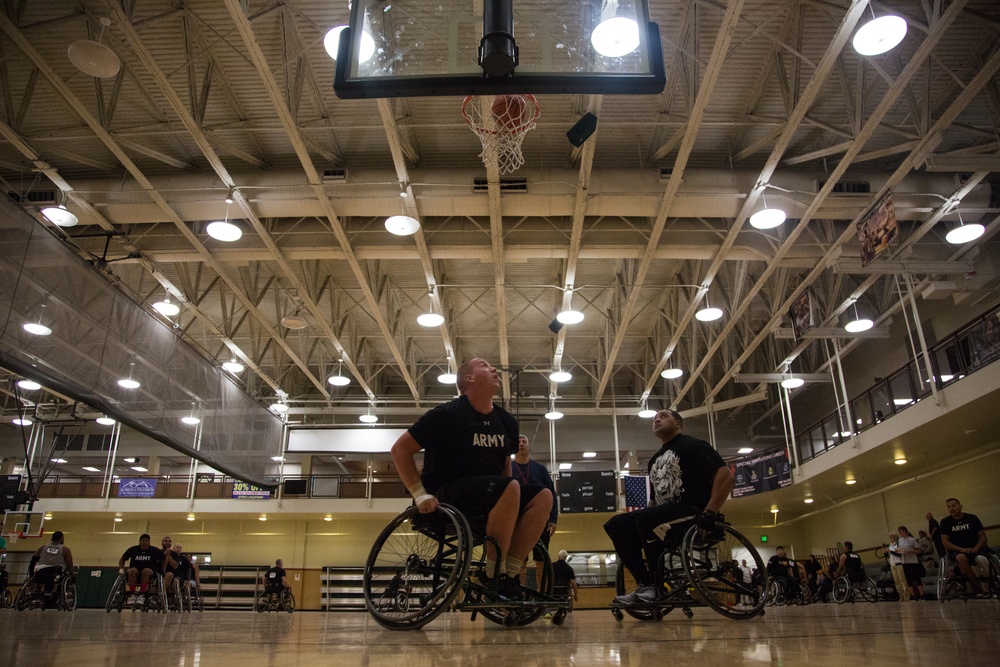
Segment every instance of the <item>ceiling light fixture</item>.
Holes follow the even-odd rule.
[[[116,515],[113,520],[115,523],[119,523],[123,521],[123,517],[119,515]]]
[[[105,426],[110,426],[115,424],[116,420],[105,415],[101,417],[98,417],[95,421],[99,424]]]
[[[803,502],[806,504],[812,504],[814,501],[815,500],[811,497],[806,497]]]
[[[232,223],[228,222],[229,211],[232,200],[232,196],[228,194],[226,200],[227,204],[224,220],[212,222],[207,225],[206,230],[210,237],[220,241],[229,243],[237,241],[242,237],[242,231],[240,227]]]
[[[454,385],[457,380],[457,375],[451,372],[440,374],[437,378],[438,382],[442,384],[447,384]]]
[[[855,300],[853,304],[854,312],[854,319],[844,325],[845,330],[851,333],[857,333],[869,330],[874,326],[874,322],[870,319],[860,317],[857,308],[857,301]]]
[[[715,321],[723,317],[723,312],[720,308],[711,307],[708,300],[708,294],[709,288],[705,286],[705,307],[699,310],[695,314],[695,318],[703,322],[708,322]]]
[[[36,391],[41,389],[41,385],[33,380],[27,379],[23,379],[17,382],[19,388],[29,391]]]
[[[985,227],[981,224],[975,223],[965,224],[960,213],[958,213],[960,225],[950,230],[946,235],[946,241],[954,245],[958,245],[970,242],[979,238],[985,233]]]
[[[582,455],[583,458],[596,458],[597,454],[596,452],[583,452]]]
[[[578,324],[584,320],[584,314],[579,311],[568,309],[558,313],[556,317],[557,321],[563,324]]]
[[[854,478],[849,478],[845,480],[845,484],[849,485],[853,485],[857,483],[857,480]]]
[[[130,469],[137,472],[148,472],[148,468],[141,466],[131,466]]]
[[[100,469],[96,467],[90,466],[85,466],[81,468],[86,471],[94,473],[99,472],[100,472]]]
[[[153,304],[153,308],[162,315],[166,317],[173,317],[179,314],[180,308],[175,303],[171,302],[169,293],[167,293],[163,301],[157,302]]]
[[[28,426],[32,424],[32,420],[26,417],[17,417],[12,419],[12,423],[19,426]]]
[[[61,464],[65,464],[68,463],[68,460],[61,458],[53,458],[49,460],[53,463]]]
[[[236,190],[235,186],[231,186],[228,190],[227,194],[225,198],[225,204],[229,205],[233,204],[235,200],[235,194]]]
[[[770,511],[771,513],[775,514],[779,513],[779,509],[777,507],[773,507]]]
[[[71,63],[82,72],[96,78],[108,78],[116,76],[121,68],[121,62],[118,56],[108,47],[102,44],[100,40],[103,36],[104,29],[111,25],[111,20],[107,17],[100,17],[101,32],[97,41],[89,40],[76,40],[69,45],[67,55]]]
[[[571,463],[561,463],[557,466],[559,470],[569,470],[571,469],[573,464]]]
[[[647,399],[644,399],[642,403],[642,409],[638,413],[638,417],[645,419],[650,419],[656,416],[657,411],[652,409],[648,407]]]
[[[572,378],[572,374],[568,372],[560,370],[557,370],[549,374],[549,380],[556,383],[560,383],[570,381]]]
[[[781,225],[786,219],[786,213],[782,209],[776,208],[768,208],[766,200],[766,196],[762,194],[763,208],[755,213],[748,219],[752,227],[763,230],[775,228]]]
[[[300,330],[305,328],[309,325],[306,319],[295,314],[297,310],[291,314],[284,317],[279,322],[285,327],[292,330]]]
[[[331,522],[333,519],[332,515],[328,514],[324,516],[324,521],[329,522]]]
[[[201,420],[195,414],[195,410],[196,404],[192,402],[192,407],[190,415],[181,418],[181,420],[184,424],[191,425],[195,425],[199,424]]]
[[[188,521],[195,521],[196,519],[196,515],[193,513],[189,513],[186,518],[187,518]]]
[[[561,412],[555,409],[555,397],[550,397],[549,402],[549,410],[544,415],[545,418],[551,421],[560,419],[565,415]]]
[[[41,213],[47,220],[60,227],[71,227],[77,225],[79,221],[78,217],[67,209],[62,203],[57,206],[51,206],[41,209]]]
[[[862,26],[855,35],[852,42],[854,49],[863,56],[879,55],[892,49],[902,41],[907,32],[907,23],[902,17],[894,15],[886,15],[876,18],[872,9],[873,18]]]
[[[227,371],[231,373],[236,374],[240,373],[245,370],[245,366],[234,358],[229,361],[222,364],[222,368]]]
[[[374,405],[372,401],[369,401],[367,413],[363,414],[359,416],[359,421],[368,424],[373,424],[378,421],[378,417],[374,413]]]
[[[410,216],[404,215],[394,215],[386,219],[384,225],[387,231],[396,236],[409,236],[414,234],[420,229],[420,224],[418,220]]]
[[[327,380],[329,384],[336,386],[345,386],[350,384],[350,378],[342,374],[343,359],[342,358],[338,360],[338,369],[336,374],[330,376]]]
[[[46,326],[41,323],[43,311],[40,311],[39,318],[37,323],[31,323],[33,322],[26,323],[22,326],[23,330],[30,334],[40,336],[47,336],[52,333],[52,329]],[[40,308],[44,309],[47,305],[41,304]]]
[[[141,385],[139,381],[133,379],[133,375],[135,363],[131,361],[130,366],[130,370],[128,378],[119,379],[117,383],[120,387],[131,390],[138,389]]]
[[[443,316],[434,311],[433,292],[429,293],[429,301],[430,307],[429,312],[421,314],[417,319],[417,323],[421,326],[430,328],[442,325],[445,321]]]
[[[904,465],[907,463],[907,459],[901,457],[899,458],[894,459],[894,463],[897,465]]]
[[[743,455],[751,453],[755,450],[751,447],[743,447],[739,449],[738,450],[737,454]]]
[[[324,37],[324,47],[329,56],[335,61],[338,56],[341,33],[349,26],[342,25],[331,28]],[[366,31],[362,31],[358,56],[358,60],[359,64],[364,63],[371,59],[375,52],[375,42],[371,35]]]
[[[665,379],[676,379],[681,377],[684,373],[683,369],[675,368],[669,368],[664,370],[660,373],[661,377]]]
[[[802,378],[792,375],[781,382],[781,386],[786,389],[794,389],[803,386],[805,382]]]
[[[267,515],[265,514],[261,514],[258,518],[258,520],[262,522],[266,522],[267,520]]]
[[[288,404],[285,402],[284,398],[279,398],[278,402],[274,403],[271,407],[272,410],[278,413],[286,413],[289,408]]]
[[[632,52],[640,46],[639,26],[635,19],[627,15],[631,13],[616,0],[608,0],[603,6],[601,13],[601,20],[591,34],[591,43],[598,54],[608,57],[622,57]]]

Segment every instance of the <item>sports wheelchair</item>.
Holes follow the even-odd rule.
[[[745,582],[739,562],[744,559],[760,572],[764,572],[765,567],[761,557],[749,540],[725,522],[717,522],[713,530],[702,534],[692,520],[676,526],[668,533],[665,548],[658,562],[656,578],[659,597],[656,601],[627,604],[613,602],[611,610],[616,620],[622,621],[625,613],[639,620],[660,620],[673,609],[680,608],[689,619],[693,616],[692,607],[707,606],[727,617],[735,619],[747,619],[763,614],[766,600],[766,589],[763,582]],[[616,579],[616,594],[621,595],[627,592],[628,585],[625,568],[619,563]],[[676,531],[684,536],[678,541],[669,539]]]
[[[943,557],[940,565],[937,586],[937,595],[939,602],[943,603],[947,600],[956,599],[968,600],[972,596],[965,587],[966,578],[959,570],[952,554],[948,553]],[[987,559],[988,571],[985,577],[981,574],[977,577],[981,587],[987,596],[1000,598],[1000,557],[991,551],[980,554]]]
[[[857,573],[847,573],[842,575],[835,580],[833,590],[833,599],[840,604],[860,600],[872,603],[878,602],[880,598],[878,587],[874,579],[862,572]]]
[[[291,590],[287,588],[283,588],[279,591],[275,590],[263,590],[258,592],[255,599],[254,608],[258,613],[283,610],[289,613],[293,612],[295,608],[295,600]]]
[[[460,611],[471,611],[473,621],[478,614],[508,629],[529,624],[550,611],[553,625],[562,626],[569,608],[569,597],[552,595],[553,579],[550,557],[541,542],[536,547],[536,556],[542,555],[542,575],[535,588],[522,586],[525,600],[507,600],[497,595],[495,588],[502,560],[498,558],[497,571],[488,573],[485,565],[486,541],[497,547],[495,540],[484,534],[485,518],[475,520],[477,530],[473,530],[465,516],[454,507],[442,502],[434,513],[421,514],[416,506],[410,507],[390,522],[376,540],[369,554],[364,571],[363,586],[366,608],[377,623],[391,630],[419,629],[450,607]]]
[[[782,582],[772,578],[768,580],[767,587],[766,606],[799,605],[807,605],[811,603],[812,599],[809,589],[806,583],[800,582],[797,596],[790,596]]]
[[[55,577],[50,591],[46,593],[44,584],[38,581],[36,576],[29,577],[22,586],[13,602],[13,607],[19,611],[30,609],[43,609],[52,608],[69,611],[75,611],[77,604],[77,592],[74,578],[64,571],[60,571]]]
[[[140,611],[144,613],[150,611],[167,613],[168,609],[168,597],[164,592],[164,581],[161,573],[156,573],[154,582],[150,582],[147,592],[129,591],[127,573],[120,573],[116,579],[108,596],[105,607],[107,613],[116,610],[120,613],[126,608],[130,608],[133,612]]]
[[[204,603],[199,586],[193,580],[181,580],[174,577],[167,591],[167,608],[171,611],[179,612],[204,611]]]

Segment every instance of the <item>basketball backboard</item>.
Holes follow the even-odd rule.
[[[530,94],[658,94],[666,82],[658,25],[649,21],[647,0],[416,0],[412,2],[392,2],[388,0],[353,0],[349,26],[341,35],[334,88],[340,98],[376,98],[421,96]],[[484,12],[490,25],[505,12],[511,17],[518,58],[510,76],[487,76],[480,64],[480,49],[484,31]],[[627,44],[622,55],[601,55],[591,36],[607,19],[633,20],[631,36],[614,44]],[[616,52],[602,47],[607,54]]]
[[[4,519],[0,534],[5,537],[9,537],[14,536],[15,541],[20,537],[39,537],[42,533],[44,522],[44,512],[40,511],[35,512],[29,511],[14,511],[10,510],[4,512]]]

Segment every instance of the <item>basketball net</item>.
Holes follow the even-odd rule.
[[[524,161],[521,145],[525,135],[535,127],[540,111],[537,101],[532,94],[518,95],[524,103],[525,110],[523,116],[514,122],[499,123],[489,104],[481,104],[481,96],[470,95],[465,98],[462,105],[462,114],[472,130],[481,140],[483,149],[479,156],[488,167],[495,159],[500,174],[511,173],[523,165]]]
[[[21,533],[10,533],[3,536],[6,540],[8,544],[12,544],[16,543],[19,538],[23,536]]]

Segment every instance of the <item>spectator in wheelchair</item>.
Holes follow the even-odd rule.
[[[793,559],[789,559],[783,546],[777,546],[775,555],[770,558],[767,565],[767,572],[769,577],[777,582],[784,589],[787,600],[791,601],[799,599],[801,595],[800,579],[798,565]]]
[[[53,594],[58,577],[64,573],[72,577],[73,569],[73,560],[71,551],[64,544],[64,535],[62,531],[55,531],[52,535],[51,542],[38,548],[34,553],[29,564],[29,574],[34,577],[36,585],[40,587],[46,599]]]
[[[850,541],[844,541],[842,548],[842,553],[839,559],[837,568],[832,577],[834,580],[846,574],[850,581],[856,583],[863,581],[866,575],[863,563],[859,555],[853,551],[853,543]]]
[[[290,588],[287,579],[286,572],[283,567],[283,560],[277,559],[274,566],[267,570],[261,579],[267,593],[279,593],[285,589]]]
[[[164,559],[164,587],[165,591],[170,591],[174,579],[177,575],[178,562],[174,558],[172,539],[169,535],[161,539],[161,547]]]
[[[164,552],[160,549],[151,546],[151,537],[147,534],[141,534],[139,540],[139,544],[131,547],[124,552],[119,562],[119,573],[126,572],[125,565],[128,561],[127,580],[130,592],[135,592],[138,584],[138,593],[148,593],[151,582],[155,586],[155,575],[163,572],[165,561]]]
[[[985,528],[977,516],[963,512],[962,504],[955,498],[950,498],[945,502],[949,516],[943,518],[940,523],[940,534],[947,556],[951,557],[966,580],[967,589],[976,596],[983,596],[984,592],[978,580],[978,576],[989,577],[989,562],[984,554],[989,553]]]
[[[662,593],[656,579],[659,558],[666,548],[678,546],[693,519],[702,533],[711,531],[720,517],[719,513],[733,486],[733,474],[719,454],[707,442],[682,433],[683,419],[677,411],[662,408],[653,418],[652,433],[663,445],[651,458],[648,467],[653,492],[649,507],[611,517],[603,526],[614,546],[619,559],[638,583],[638,588],[630,593],[616,597],[614,602],[624,605],[655,603]]]
[[[181,543],[174,543],[172,547],[172,557],[177,566],[174,570],[174,576],[180,583],[182,590],[190,585],[197,586],[199,575],[197,567],[183,552]]]
[[[558,560],[552,563],[553,577],[555,581],[554,593],[557,595],[566,595],[571,596],[569,611],[573,610],[574,603],[578,601],[578,585],[574,569],[567,561],[569,553],[565,550],[561,550],[558,555]]]
[[[421,513],[434,513],[440,501],[454,506],[468,518],[486,516],[485,532],[497,544],[487,541],[485,578],[482,582],[504,599],[517,600],[523,597],[519,579],[522,566],[549,521],[553,500],[552,491],[540,485],[521,486],[512,474],[511,455],[518,452],[519,429],[517,420],[493,401],[500,388],[499,371],[483,358],[472,358],[459,368],[457,378],[460,397],[427,412],[398,439],[392,448],[392,456],[400,475]],[[414,457],[420,450],[424,451],[423,471],[418,473]]]

